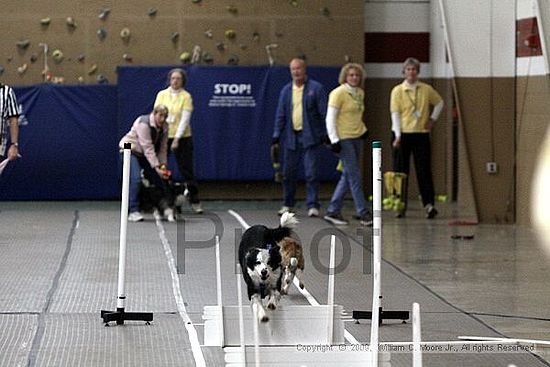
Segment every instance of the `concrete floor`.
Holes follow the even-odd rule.
[[[154,312],[154,323],[129,322],[124,326],[103,327],[99,310],[116,308],[118,253],[119,204],[114,202],[82,202],[0,203],[0,272],[0,366],[193,366],[199,353],[207,366],[223,366],[224,351],[218,347],[193,347],[203,343],[203,306],[216,304],[214,248],[198,245],[188,248],[189,242],[211,239],[217,222],[223,229],[221,244],[223,304],[236,305],[235,242],[242,225],[227,211],[232,208],[249,224],[277,225],[278,201],[208,201],[203,204],[209,214],[199,217],[186,213],[177,224],[149,220],[128,226],[127,289],[127,310]],[[423,341],[451,341],[462,335],[522,338],[550,340],[550,285],[547,280],[550,261],[544,254],[531,230],[513,225],[454,226],[449,224],[461,217],[454,204],[439,204],[440,214],[433,222],[425,220],[418,204],[413,203],[406,219],[396,219],[389,213],[384,213],[382,281],[383,305],[386,310],[408,310],[415,301],[421,306]],[[335,301],[347,310],[370,310],[372,278],[364,260],[370,260],[371,228],[358,233],[358,223],[353,221],[348,227],[335,228],[321,219],[305,218],[305,209],[297,207],[301,223],[297,230],[306,251],[306,270],[303,278],[307,289],[322,305],[327,298],[328,237],[315,238],[322,231],[337,233],[345,243],[337,248]],[[452,353],[424,353],[424,366],[550,366],[550,349],[537,345],[534,352],[471,351],[457,350]],[[380,331],[380,341],[411,341],[411,325],[393,321],[383,325]],[[369,343],[370,321],[346,322],[346,330],[361,343]],[[392,353],[390,366],[412,366],[410,353]],[[308,301],[294,288],[281,305],[308,305]],[[348,201],[345,215],[351,218],[352,206]],[[475,236],[471,239],[452,239],[457,236]]]

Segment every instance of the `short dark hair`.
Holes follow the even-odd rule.
[[[187,79],[187,76],[186,71],[180,68],[172,68],[168,73],[168,81],[170,84],[170,80],[173,73],[180,73],[180,74],[182,78],[182,87],[184,87],[186,83]]]
[[[411,57],[410,57],[406,59],[403,64],[403,73],[405,70],[406,66],[414,66],[419,74],[420,72],[420,62],[418,59]]]

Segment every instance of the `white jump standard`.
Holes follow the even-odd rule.
[[[382,326],[383,320],[393,319],[400,320],[404,323],[409,319],[409,311],[384,311],[381,303],[382,299],[381,290],[381,256],[382,234],[382,145],[380,141],[372,141],[373,203],[373,296],[373,311],[352,311],[352,317],[358,324],[360,319],[370,319]]]
[[[153,313],[125,312],[125,303],[126,299],[125,284],[126,252],[126,246],[128,213],[129,191],[130,164],[131,152],[131,144],[125,142],[123,156],[123,175],[122,188],[121,209],[119,251],[118,289],[117,304],[117,311],[111,311],[101,310],[101,316],[106,326],[109,326],[109,322],[116,321],[116,325],[123,325],[125,320],[144,321],[148,324],[153,320]]]

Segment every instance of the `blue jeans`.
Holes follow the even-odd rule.
[[[360,216],[366,215],[368,212],[362,186],[361,176],[359,168],[359,159],[363,149],[363,140],[357,138],[355,139],[348,139],[340,140],[341,150],[339,156],[342,161],[344,166],[343,171],[335,189],[329,205],[327,209],[328,213],[340,213],[342,208],[344,196],[350,188],[355,205],[357,214]]]
[[[295,194],[296,192],[298,169],[303,156],[306,184],[306,204],[308,208],[319,208],[320,206],[318,195],[320,186],[318,174],[319,168],[320,154],[322,147],[321,145],[313,146],[306,148],[303,147],[301,134],[297,134],[296,139],[296,150],[285,149],[284,156],[283,180],[284,206],[293,207],[295,204]]]
[[[144,176],[152,182],[156,186],[166,191],[166,183],[161,179],[156,170],[152,168],[145,157],[139,157],[131,153],[130,164],[129,191],[129,213],[140,211],[139,202],[139,192],[142,180],[141,175],[141,170],[144,169]]]

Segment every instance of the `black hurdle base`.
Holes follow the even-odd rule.
[[[101,317],[106,326],[109,326],[109,322],[116,321],[116,325],[123,325],[125,320],[132,321],[145,321],[146,325],[149,325],[152,320],[153,322],[153,313],[129,312],[125,312],[124,308],[117,308],[117,311],[111,311],[101,310]]]
[[[383,320],[400,320],[405,324],[410,317],[409,311],[384,311],[381,306],[379,309],[379,326],[383,325]],[[352,317],[356,322],[356,324],[360,324],[359,320],[364,319],[368,319],[372,320],[372,311],[352,311]]]

